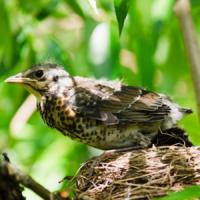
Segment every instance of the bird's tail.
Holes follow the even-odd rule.
[[[185,114],[189,114],[193,113],[193,110],[189,108],[179,108],[179,111],[184,114],[187,115]]]

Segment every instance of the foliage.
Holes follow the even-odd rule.
[[[67,175],[74,175],[82,162],[97,151],[64,137],[56,131],[48,128],[42,121],[38,113],[34,113],[26,123],[17,131],[12,122],[13,118],[26,98],[28,94],[24,89],[16,86],[7,85],[2,81],[10,75],[26,69],[35,63],[51,61],[61,64],[73,75],[92,76],[99,78],[120,79],[129,84],[142,86],[170,96],[178,103],[185,107],[192,107],[195,113],[185,119],[179,124],[186,129],[192,141],[196,144],[200,144],[199,127],[197,119],[195,98],[188,64],[177,19],[173,12],[174,0],[136,0],[132,1],[124,0],[109,1],[105,0],[98,1],[90,0],[86,1],[52,0],[30,1],[14,0],[7,1],[0,0],[0,90],[1,94],[0,103],[0,149],[6,151],[14,162],[19,164],[39,181],[53,191],[60,188],[58,181]],[[200,36],[200,3],[196,0],[192,0],[192,12],[197,31]],[[18,119],[18,124],[23,124],[22,119]],[[97,8],[94,7],[97,2]]]
[[[179,199],[184,200],[190,200],[197,199],[197,197],[200,197],[200,187],[198,186],[192,186],[190,187],[189,187],[185,189],[182,191],[174,193],[169,194],[169,196],[167,197],[159,198],[159,200],[175,200]]]

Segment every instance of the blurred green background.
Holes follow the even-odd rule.
[[[134,0],[121,10],[115,9],[113,1],[103,0],[96,1],[96,7],[94,0],[79,0],[75,1],[65,0],[31,0],[27,1],[19,0],[0,0],[0,110],[0,151],[7,152],[12,162],[32,176],[38,181],[52,191],[57,190],[64,186],[58,183],[65,175],[74,175],[82,162],[99,153],[98,151],[65,137],[56,131],[47,127],[42,121],[38,113],[34,112],[34,101],[24,89],[17,86],[5,84],[3,80],[8,76],[24,70],[36,63],[43,62],[55,62],[64,66],[72,75],[76,75],[110,79],[119,79],[128,84],[141,86],[154,91],[167,94],[178,103],[184,107],[191,107],[195,112],[180,122],[180,126],[186,129],[191,140],[196,144],[200,145],[199,126],[197,117],[195,97],[190,72],[179,26],[177,19],[173,12],[174,0]],[[197,33],[200,40],[200,4],[198,0],[191,1],[192,13]],[[129,10],[120,36],[119,37],[118,22],[122,28],[123,11]],[[26,189],[25,194],[30,199],[40,199]],[[116,5],[121,1],[115,0]],[[118,18],[115,17],[118,12]]]

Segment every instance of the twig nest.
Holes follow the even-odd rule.
[[[154,197],[158,197],[163,196],[172,191],[178,191],[189,185],[200,185],[200,147],[190,147],[166,146],[164,147],[156,147],[145,149],[123,152],[105,153],[100,156],[90,160],[81,168],[77,178],[77,189],[78,199],[91,200],[113,199],[117,200],[126,199],[150,199]]]

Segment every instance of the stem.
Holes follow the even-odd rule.
[[[183,35],[183,39],[186,49],[188,56],[188,57],[190,64],[191,73],[196,96],[197,106],[199,118],[200,120],[200,50],[198,45],[197,36],[195,31],[193,22],[190,10],[191,10],[190,4],[189,0],[177,0],[175,5],[174,8],[175,14],[176,14],[180,24],[180,27],[182,31]]]

